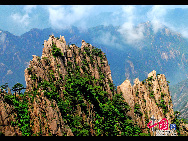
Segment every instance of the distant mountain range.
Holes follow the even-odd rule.
[[[188,79],[187,79],[185,80],[184,80],[175,85],[171,86],[170,85],[171,96],[172,94],[173,107],[175,111],[179,111],[180,113],[180,117],[187,119],[188,119]]]
[[[181,34],[172,31],[167,27],[165,26],[156,33],[153,32],[152,27],[150,22],[146,22],[139,25],[144,27],[144,39],[138,42],[132,44],[126,43],[125,39],[120,32],[117,31],[121,28],[118,26],[97,26],[84,31],[79,30],[77,27],[72,27],[68,29],[64,30],[56,30],[49,28],[43,29],[39,29],[35,28],[27,32],[20,36],[16,36],[6,31],[1,30],[0,35],[0,86],[7,82],[11,88],[15,83],[19,82],[25,86],[24,71],[28,65],[30,60],[32,60],[32,55],[36,55],[41,56],[43,45],[43,41],[49,37],[49,35],[54,34],[55,37],[59,37],[60,35],[65,36],[67,43],[71,44],[75,44],[78,46],[82,46],[80,41],[84,39],[88,43],[89,43],[105,52],[109,62],[112,74],[113,81],[116,86],[120,85],[127,77],[133,84],[133,80],[138,77],[141,81],[146,78],[148,73],[155,69],[157,73],[165,74],[168,81],[170,81],[170,85],[174,85],[181,81],[185,80],[187,77],[188,67],[187,63],[188,59],[188,43],[187,39],[183,38]],[[172,96],[174,94],[171,92]]]
[[[160,124],[164,119],[170,125],[175,123],[176,127],[175,133],[166,134],[166,136],[178,135],[183,136],[188,136],[188,125],[182,120],[177,118],[176,113],[173,109],[173,106],[169,90],[168,82],[164,74],[157,74],[154,69],[144,81],[140,81],[136,78],[132,87],[129,80],[126,80],[120,85],[115,88],[111,74],[108,60],[104,52],[82,40],[82,46],[78,47],[75,45],[68,45],[63,35],[59,38],[52,35],[44,42],[42,56],[33,55],[33,59],[30,61],[29,66],[25,71],[25,77],[27,88],[23,94],[18,91],[23,88],[19,83],[14,86],[16,92],[11,93],[10,89],[6,90],[0,90],[0,135],[3,136],[136,136],[157,136],[157,130],[169,129],[168,126],[159,128],[160,126],[155,127],[155,133],[152,129],[150,119],[152,116]]]

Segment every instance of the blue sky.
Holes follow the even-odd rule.
[[[87,30],[88,27],[96,26],[101,24],[107,26],[111,24],[116,26],[120,26],[119,33],[127,32],[131,39],[132,38],[138,39],[142,38],[142,34],[143,30],[142,27],[135,29],[134,26],[140,23],[144,22],[151,21],[154,33],[156,32],[164,25],[165,25],[173,30],[182,34],[183,36],[188,38],[188,5],[125,5],[19,5],[0,5],[0,30],[8,31],[16,35],[20,35],[28,31],[33,28],[37,28],[42,29],[50,27],[57,29],[63,29],[68,28],[71,26],[77,26],[81,30]]]

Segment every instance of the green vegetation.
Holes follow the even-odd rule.
[[[146,117],[145,124],[146,126],[149,122],[148,114],[146,110],[145,115],[145,119]],[[150,128],[147,128],[148,132],[148,136],[151,136],[149,129]]]
[[[78,105],[81,108],[83,113],[89,118],[88,104],[93,105],[93,109],[89,109],[95,111],[95,115],[92,119],[91,123],[95,131],[95,135],[99,136],[102,135],[120,135],[120,130],[122,135],[138,135],[142,132],[137,126],[132,123],[130,117],[127,117],[126,114],[130,109],[130,108],[124,100],[121,94],[116,94],[111,98],[109,98],[109,94],[105,91],[102,90],[103,81],[105,74],[104,75],[98,66],[100,79],[96,79],[91,76],[90,72],[87,71],[88,63],[84,58],[82,64],[81,68],[84,70],[84,74],[80,75],[80,68],[75,62],[75,68],[73,68],[72,62],[67,62],[67,71],[68,73],[65,78],[65,82],[63,94],[63,100],[60,96],[58,92],[60,85],[56,84],[56,85],[51,81],[41,80],[43,81],[39,84],[44,91],[45,96],[49,99],[54,99],[57,103],[64,121],[68,124],[72,131],[74,135],[79,136],[86,136],[91,135],[89,123],[84,120],[82,116],[76,113]],[[94,48],[92,51],[92,55],[99,55],[102,60],[103,56],[101,50]],[[91,56],[91,53],[89,49],[85,47],[85,52],[84,56],[86,55]],[[110,90],[114,90],[114,85],[109,81]],[[53,73],[51,73],[51,77],[53,77]],[[97,85],[98,81],[100,85]]]
[[[134,108],[134,113],[141,117],[143,114],[140,110],[140,105],[137,103],[135,103]]]
[[[100,58],[102,62],[103,57],[101,49],[99,49],[95,47],[93,47],[92,52],[93,55],[101,57]]]
[[[145,84],[146,83],[146,79],[142,81],[142,84]]]
[[[27,68],[29,76],[30,75],[32,74],[32,69],[31,68]]]
[[[88,47],[84,47],[84,49],[87,55],[90,56],[90,52],[91,53],[89,48]]]
[[[63,92],[64,96],[62,100],[58,95],[57,88],[52,82],[48,82],[44,80],[41,84],[44,90],[46,88],[45,95],[50,99],[54,99],[57,103],[60,110],[63,118],[68,124],[75,136],[87,136],[92,134],[89,132],[90,126],[89,128],[89,123],[85,122],[83,123],[83,117],[79,116],[80,115],[75,115],[77,106],[80,106],[84,113],[89,117],[89,112],[87,107],[87,103],[83,102],[85,100],[90,104],[94,105],[95,116],[92,121],[96,135],[119,135],[119,129],[122,135],[137,135],[141,132],[139,128],[135,126],[130,122],[130,118],[126,117],[126,113],[129,109],[129,106],[124,102],[121,94],[117,94],[111,99],[108,98],[108,92],[102,91],[102,87],[94,84],[94,81],[98,81],[86,73],[83,78],[80,74],[79,67],[75,68],[72,73],[70,71],[66,77],[66,83],[64,87],[65,89]],[[51,91],[48,90],[47,87],[51,87]]]
[[[96,48],[92,48],[92,52],[87,48],[85,48],[84,52],[80,51],[83,55],[83,58],[81,66],[84,72],[82,75],[80,71],[80,67],[75,63],[68,61],[66,69],[68,73],[65,77],[65,80],[62,81],[62,76],[63,75],[59,74],[60,78],[56,81],[54,81],[54,72],[51,70],[49,70],[47,76],[49,77],[49,81],[43,80],[39,77],[32,73],[32,68],[28,68],[28,71],[31,76],[32,81],[33,80],[37,80],[38,87],[34,87],[32,91],[15,97],[12,95],[5,95],[5,101],[10,104],[14,106],[17,114],[15,122],[12,122],[12,126],[18,126],[21,131],[23,136],[33,135],[31,131],[30,115],[28,110],[29,102],[33,102],[36,95],[41,95],[37,92],[40,87],[43,92],[45,96],[50,100],[55,100],[63,118],[64,122],[68,125],[75,136],[88,136],[92,135],[101,136],[115,136],[119,135],[128,136],[138,136],[142,131],[126,114],[130,109],[130,108],[122,96],[122,93],[118,94],[114,93],[115,87],[113,83],[108,79],[108,84],[112,93],[111,97],[107,91],[103,90],[106,86],[104,79],[107,76],[104,74],[99,66],[97,66],[99,73],[100,78],[96,79],[92,76],[90,71],[88,70],[89,64],[86,59],[86,55],[91,58],[95,55],[99,56],[102,63],[104,57],[101,50]],[[62,56],[62,54],[53,43],[52,48],[53,49],[52,53],[54,57]],[[18,88],[22,88],[22,85],[15,85],[15,89]],[[138,109],[137,110],[138,105],[134,108],[137,109],[136,113],[141,114]],[[42,130],[36,134],[38,135],[42,135]],[[45,112],[40,116],[45,117]],[[79,114],[78,110],[79,106],[81,110]],[[61,95],[60,92],[63,92],[63,98]],[[30,101],[28,101],[28,97],[30,97]],[[33,86],[35,86],[35,81],[34,82]],[[63,86],[63,91],[61,91],[61,90]],[[53,103],[51,106],[54,107]],[[58,68],[60,67],[58,64]]]
[[[180,134],[180,129],[181,131],[180,126],[181,123],[186,123],[186,121],[182,118],[179,117],[180,113],[181,112],[175,111],[174,113],[175,117],[173,121],[172,120],[172,124],[176,124],[176,130],[178,134],[178,136],[183,136],[181,135]],[[187,131],[185,127],[183,127],[184,131],[188,132],[188,129]]]
[[[147,78],[148,81],[152,81],[153,77],[153,76]]]
[[[150,96],[149,94],[150,98],[151,98],[155,99],[154,95],[154,91],[151,91]]]
[[[139,91],[136,91],[136,96],[140,95],[139,94]]]
[[[0,86],[1,90],[0,93],[3,92],[4,89],[6,93],[8,85],[8,84],[9,83],[5,83],[5,84]]]
[[[102,67],[104,64],[103,60],[105,57],[100,49],[93,47],[91,49],[88,47],[84,47],[84,51],[79,50],[79,55],[83,56],[81,66],[78,66],[75,60],[75,56],[73,55],[74,59],[73,62],[68,61],[66,68],[68,73],[63,81],[62,74],[59,73],[60,64],[57,64],[57,71],[59,75],[59,79],[56,81],[53,70],[48,70],[49,81],[37,77],[36,74],[31,73],[33,68],[27,68],[28,72],[32,80],[37,80],[38,86],[34,86],[37,81],[33,81],[33,91],[28,92],[23,94],[19,92],[20,96],[7,95],[6,94],[4,98],[7,103],[13,105],[15,109],[15,122],[11,121],[11,126],[17,126],[21,131],[23,136],[33,135],[31,129],[32,124],[30,120],[29,103],[33,103],[36,96],[41,94],[38,91],[39,87],[44,92],[44,96],[48,98],[50,101],[55,100],[60,111],[65,124],[68,125],[75,136],[88,136],[92,135],[101,136],[115,136],[119,135],[128,136],[147,136],[151,133],[142,133],[141,129],[136,125],[135,125],[131,119],[127,114],[130,108],[123,98],[122,93],[116,95],[116,88],[114,84],[108,79],[108,84],[105,83],[106,74],[102,71],[98,64],[96,65],[99,73],[99,79],[97,79],[91,75],[89,68],[89,62],[94,67],[97,62],[94,58],[94,56],[100,57],[101,65]],[[154,91],[151,90],[153,77],[152,76],[142,81],[143,84],[147,83],[149,87],[148,89],[150,98],[153,98],[156,102],[154,95]],[[59,48],[52,42],[52,54],[55,58],[64,56]],[[161,97],[160,104],[156,104],[163,109],[163,113],[166,114],[168,109],[165,103],[164,98],[165,94],[161,93]],[[177,117],[178,112],[175,112],[175,119],[171,122],[176,124],[178,134],[180,134],[180,124],[183,120]],[[134,113],[140,117],[144,114],[140,111],[140,107],[139,103],[135,103],[134,108]],[[12,89],[16,91],[23,89],[23,84],[17,83]],[[149,121],[147,111],[144,112],[146,119],[146,126]],[[35,135],[42,135],[42,128],[41,130],[42,122],[39,123],[41,131]],[[43,111],[41,111],[41,116],[46,118],[46,113]],[[106,91],[107,86],[109,86],[112,95]],[[47,61],[47,64],[50,64],[49,58],[45,57],[43,59]],[[1,88],[7,91],[6,84],[1,86]],[[139,96],[139,91],[136,89],[136,96]],[[55,109],[55,106],[51,101],[51,107]],[[80,69],[81,69],[85,72],[81,74]],[[3,136],[4,134],[0,132],[0,136]],[[38,61],[41,61],[40,57],[38,57]],[[90,61],[87,61],[89,56]],[[142,100],[146,103],[145,99]],[[170,83],[169,81],[166,82]]]
[[[20,91],[25,88],[24,87],[22,84],[18,83],[16,84],[12,87],[12,90],[16,92],[17,92],[18,90],[20,95]]]
[[[19,97],[15,97],[12,95],[5,95],[5,101],[10,104],[14,106],[15,108],[15,112],[17,113],[16,120],[14,123],[12,120],[11,124],[12,126],[16,126],[17,125],[20,129],[22,133],[23,136],[30,136],[31,134],[30,121],[30,117],[28,109],[28,99],[25,94],[24,96],[21,92],[21,95]]]
[[[0,132],[0,136],[6,136],[1,132]]]
[[[161,92],[161,100],[159,105],[158,106],[162,108],[164,114],[166,114],[168,112],[168,108],[165,104],[164,97],[166,95]]]
[[[102,53],[101,49],[99,49],[95,47],[92,49],[92,54],[96,56],[102,57]]]
[[[57,48],[57,47],[52,41],[52,55],[56,58],[58,56],[63,56],[63,53],[61,53],[61,49]]]

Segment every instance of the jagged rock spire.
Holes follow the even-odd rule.
[[[134,84],[132,87],[131,84],[129,80],[125,80],[121,85],[117,87],[118,92],[122,92],[124,98],[131,108],[130,112],[126,113],[136,122],[139,127],[143,129],[143,131],[147,133],[148,128],[145,121],[149,120],[149,118],[153,115],[155,116],[157,120],[161,120],[163,118],[167,118],[169,125],[174,118],[173,104],[172,106],[171,98],[168,85],[166,81],[165,75],[161,74],[156,76],[156,71],[154,70],[148,74],[148,78],[144,81],[140,82],[138,78],[135,79]],[[158,105],[161,103],[161,99],[164,100],[164,104],[166,105],[166,109],[164,109]],[[153,134],[152,130],[150,128],[150,133]],[[137,114],[134,113],[136,112]]]

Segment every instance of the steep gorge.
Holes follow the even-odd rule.
[[[43,52],[41,57],[33,55],[33,59],[30,62],[29,67],[25,69],[25,79],[27,88],[24,94],[17,95],[19,94],[12,95],[10,91],[1,90],[0,97],[0,133],[3,135],[38,135],[45,136],[49,135],[68,136],[90,136],[131,135],[152,135],[152,131],[147,128],[147,123],[149,122],[149,118],[153,115],[159,120],[165,117],[168,119],[169,123],[174,123],[175,118],[167,81],[164,75],[156,75],[155,71],[151,72],[145,82],[141,82],[137,79],[135,79],[135,83],[132,87],[128,79],[126,81],[116,88],[113,83],[111,75],[111,71],[105,54],[100,49],[96,48],[82,40],[82,45],[80,48],[73,44],[71,45],[67,45],[64,37],[56,38],[52,35],[49,39],[44,41],[44,45]],[[180,134],[187,135],[186,130],[186,125],[182,124],[177,128],[180,130]]]

